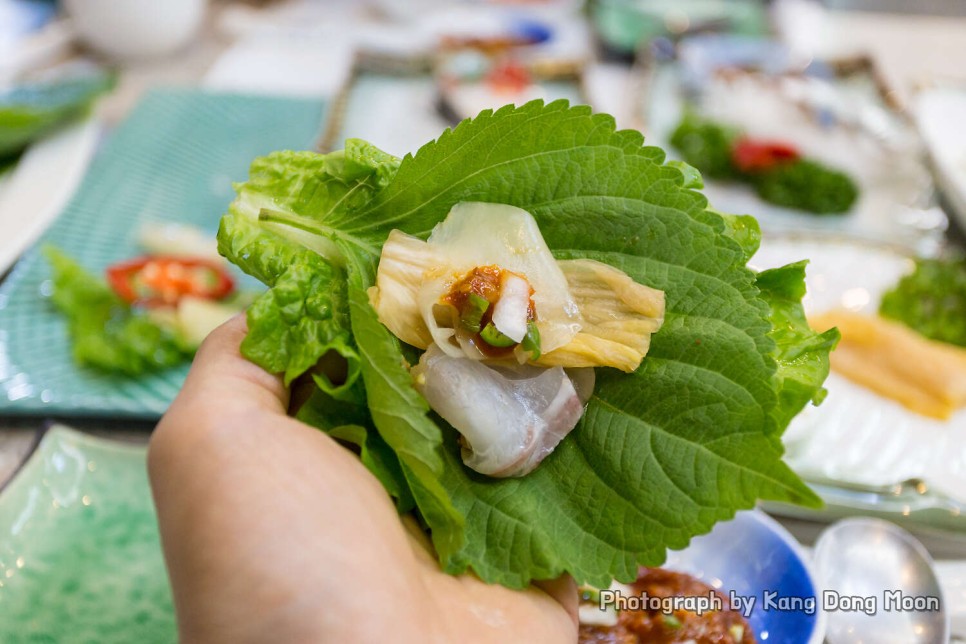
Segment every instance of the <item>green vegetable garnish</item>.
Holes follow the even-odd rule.
[[[541,346],[539,329],[534,321],[530,321],[527,326],[527,332],[521,344],[522,348],[530,353],[530,360],[538,360],[541,354]]]
[[[579,589],[581,601],[589,603],[598,604],[600,603],[600,589],[590,586],[580,586]]]
[[[773,167],[744,172],[734,160],[735,147],[741,137],[740,130],[700,118],[692,112],[687,112],[671,136],[670,142],[682,155],[687,163],[709,176],[720,180],[740,180],[753,185],[759,197],[768,202],[781,206],[821,214],[844,213],[852,207],[859,195],[859,189],[853,180],[844,173],[808,159],[797,159],[784,163],[776,163]],[[687,169],[681,168],[688,182],[693,182]]]
[[[718,179],[732,179],[739,178],[740,174],[732,161],[732,146],[741,134],[736,128],[728,127],[702,119],[692,112],[686,112],[685,116],[670,137],[670,143],[680,151],[686,163],[708,176]]]
[[[103,280],[87,272],[77,263],[55,248],[48,246],[42,251],[53,269],[53,303],[65,315],[72,340],[74,358],[80,364],[111,372],[118,372],[133,376],[174,366],[189,359],[192,353],[174,333],[156,324],[145,316],[134,312]]]
[[[34,141],[60,126],[85,114],[96,97],[112,88],[115,80],[113,74],[98,72],[74,78],[54,80],[16,86],[0,94],[0,167],[6,158],[8,162]]]
[[[769,171],[756,174],[753,181],[757,194],[766,201],[785,207],[797,209],[819,214],[832,214],[847,212],[858,198],[858,187],[846,174],[810,160],[801,159],[792,163],[776,167]]]
[[[499,348],[504,348],[513,346],[517,343],[512,339],[500,332],[492,323],[488,323],[480,332],[480,336],[482,340],[491,346]]]
[[[899,321],[928,338],[938,341],[966,347],[966,259],[918,260],[913,273],[902,278],[893,289],[883,295],[879,311],[882,316]]]
[[[483,580],[518,588],[568,572],[579,582],[607,588],[613,579],[632,583],[641,565],[659,565],[667,553],[762,498],[815,506],[821,502],[782,461],[781,435],[792,416],[820,394],[828,369],[828,342],[809,330],[795,293],[804,288],[799,264],[758,275],[745,266],[758,245],[759,231],[750,218],[725,217],[709,210],[705,197],[686,187],[683,171],[666,165],[663,151],[643,145],[641,133],[615,130],[613,118],[559,101],[485,111],[400,161],[356,140],[338,155],[284,152],[257,159],[222,224],[219,238],[221,253],[270,286],[266,307],[249,311],[249,328],[264,341],[243,346],[244,355],[275,372],[298,373],[328,346],[343,353],[362,376],[337,395],[365,399],[361,414],[348,415],[322,391],[302,414],[327,431],[346,424],[365,426],[369,467],[397,499],[408,494],[430,534],[444,570],[455,575],[470,569]],[[488,478],[466,468],[457,432],[429,409],[414,387],[408,367],[420,357],[381,324],[369,300],[383,243],[393,228],[423,238],[461,201],[483,201],[519,206],[534,215],[545,241],[558,259],[587,258],[617,266],[634,280],[666,292],[666,317],[639,369],[629,374],[606,368],[597,369],[595,391],[577,428],[531,473],[522,478]],[[260,209],[270,204],[276,224],[258,220]],[[303,352],[298,338],[312,340]]]
[[[481,324],[483,316],[489,308],[490,302],[486,299],[474,293],[470,293],[467,299],[466,304],[460,321],[463,328],[471,333],[479,333],[481,330]]]
[[[677,629],[681,628],[682,624],[681,622],[675,615],[662,613],[661,615],[661,619],[664,625],[672,629]]]

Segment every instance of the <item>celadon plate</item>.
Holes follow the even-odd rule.
[[[251,159],[278,149],[312,149],[327,109],[321,100],[245,96],[192,90],[159,90],[149,93],[105,143],[65,211],[43,237],[40,243],[56,245],[92,272],[101,273],[109,264],[139,255],[138,232],[143,223],[172,221],[195,225],[215,235],[219,220],[233,197],[232,182],[245,180]],[[20,414],[156,418],[163,413],[182,384],[187,366],[137,378],[111,376],[75,365],[64,321],[49,302],[50,272],[37,246],[25,255],[0,288],[0,414]]]
[[[56,425],[47,431],[36,451],[0,495],[0,641],[9,644],[25,642],[69,642],[89,644],[174,642],[177,638],[171,596],[161,552],[154,509],[147,480],[145,448],[91,436]]]

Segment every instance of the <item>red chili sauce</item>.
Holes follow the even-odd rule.
[[[471,293],[477,295],[493,304],[498,299],[501,289],[504,269],[491,265],[477,267],[468,272],[462,279],[455,283],[448,294],[444,296],[443,301],[452,305],[462,314]]]
[[[580,625],[579,644],[637,644],[650,643],[663,644],[693,642],[697,644],[756,644],[752,630],[741,614],[731,608],[726,596],[700,581],[688,575],[659,568],[643,568],[638,579],[632,586],[635,593],[652,597],[697,596],[708,597],[710,592],[720,597],[722,610],[707,611],[701,614],[684,610],[676,610],[669,615],[656,610],[626,610],[619,612],[618,625],[612,626]]]
[[[481,328],[491,321],[493,306],[500,297],[503,281],[508,274],[514,274],[498,266],[489,265],[474,268],[461,279],[454,284],[449,293],[442,298],[442,302],[453,306],[461,319],[465,314],[470,295],[474,294],[488,301],[491,306],[484,314],[481,323]],[[478,333],[472,336],[472,341],[485,356],[493,358],[505,357],[513,352],[514,347],[494,347],[483,340]],[[531,297],[528,310],[528,322],[535,319],[535,308],[532,299],[533,291],[532,286],[530,290]]]

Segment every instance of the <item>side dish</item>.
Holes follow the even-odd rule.
[[[880,315],[902,323],[930,339],[966,348],[966,260],[955,258],[951,259],[926,259],[917,261],[915,271],[901,279],[895,287],[883,295],[879,311]]]
[[[832,357],[832,368],[854,381],[923,415],[945,420],[966,403],[966,350],[951,345],[929,340],[903,325],[878,317],[839,311],[834,311],[810,318],[810,322],[818,329],[836,327],[843,337]]]
[[[747,137],[740,130],[687,113],[671,136],[670,142],[682,155],[686,162],[712,178],[729,181],[742,181],[750,184],[761,199],[777,205],[819,214],[835,214],[847,212],[858,198],[859,190],[854,180],[844,173],[802,156],[794,146],[784,141],[760,140]]]
[[[13,165],[24,150],[33,142],[67,123],[77,119],[87,113],[95,99],[112,88],[114,84],[114,76],[105,72],[91,72],[70,77],[22,84],[0,92],[0,172]]]
[[[73,356],[78,364],[104,371],[134,376],[171,367],[189,360],[209,332],[248,305],[249,297],[236,291],[235,281],[222,260],[203,256],[185,255],[183,249],[201,251],[201,244],[186,244],[180,252],[174,240],[195,240],[200,233],[186,226],[167,227],[168,240],[151,234],[147,246],[164,249],[167,254],[152,254],[116,263],[108,267],[103,278],[93,274],[56,248],[46,247],[44,253],[52,269],[51,300],[66,319],[73,346]],[[144,232],[160,232],[153,227]]]
[[[757,644],[750,625],[740,611],[732,607],[726,594],[687,574],[659,568],[643,568],[634,584],[613,590],[621,598],[613,603],[619,607],[622,599],[630,607],[622,610],[601,611],[600,591],[583,591],[581,610],[582,621],[579,632],[579,644]],[[602,623],[599,614],[610,612],[606,623]],[[631,603],[640,598],[640,606]]]
[[[966,404],[966,266],[962,259],[922,259],[917,261],[913,272],[901,278],[895,286],[883,294],[879,307],[879,317],[837,310],[810,317],[810,322],[818,329],[837,327],[843,340],[832,357],[832,368],[851,380],[924,416],[946,421]]]

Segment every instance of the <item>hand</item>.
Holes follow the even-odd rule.
[[[289,393],[280,380],[240,356],[239,345],[247,330],[241,315],[215,331],[202,346],[183,389],[151,437],[148,463],[182,642],[527,642],[575,642],[577,593],[569,576],[518,592],[485,583],[470,575],[456,577],[442,573],[428,541],[409,517],[401,519],[381,485],[356,458],[327,435],[287,416]]]

